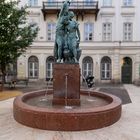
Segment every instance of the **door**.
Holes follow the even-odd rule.
[[[127,57],[123,59],[124,62],[122,66],[122,83],[132,83],[132,62],[131,58]]]

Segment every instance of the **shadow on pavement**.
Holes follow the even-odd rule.
[[[132,103],[132,102],[128,93],[126,89],[122,88],[114,88],[116,87],[112,88],[108,88],[104,87],[106,88],[100,88],[99,91],[108,93],[114,95],[118,97],[122,100],[122,104],[125,104]]]

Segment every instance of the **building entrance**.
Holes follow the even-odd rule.
[[[124,57],[126,58],[123,58],[123,63],[121,71],[122,71],[122,75],[121,80],[122,78],[122,83],[132,83],[132,59],[128,57]]]

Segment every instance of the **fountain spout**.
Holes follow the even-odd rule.
[[[48,96],[47,98],[49,86],[53,78],[50,78],[48,82],[47,80],[46,89],[46,91],[44,95],[44,97],[39,101],[48,101]]]
[[[68,109],[72,109],[72,106],[69,106],[68,103],[68,73],[65,73],[65,108]]]

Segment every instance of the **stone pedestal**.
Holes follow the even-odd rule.
[[[55,63],[53,67],[53,99],[53,105],[80,105],[80,71],[79,64],[67,64]]]

